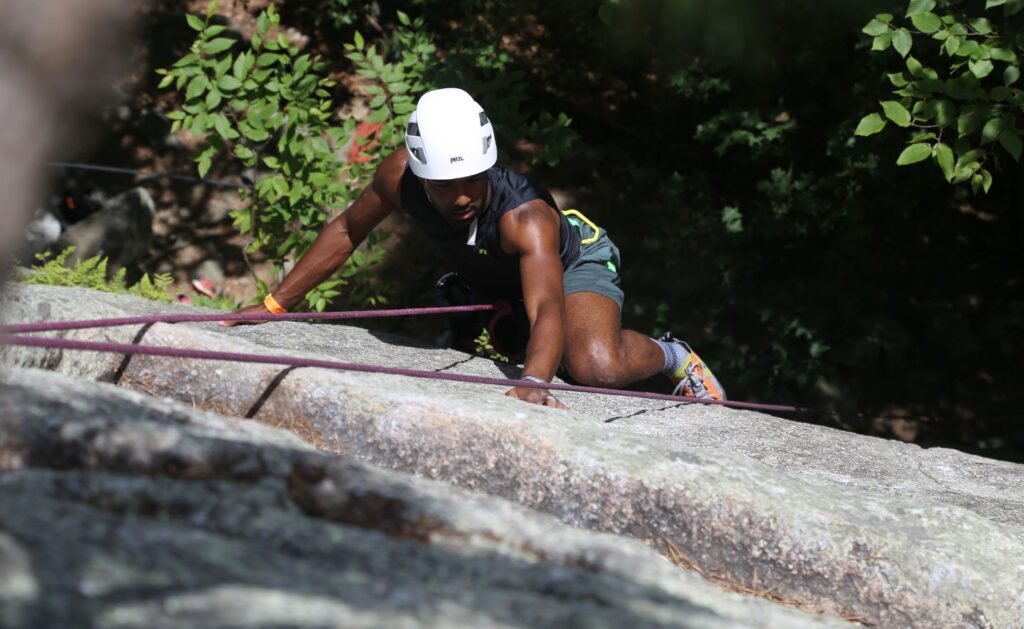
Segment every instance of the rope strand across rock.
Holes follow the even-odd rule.
[[[459,313],[494,310],[496,306],[489,304],[476,305],[393,309],[338,311],[340,312],[304,312],[273,314],[164,314],[100,319],[57,321],[0,325],[0,334],[13,334],[58,331],[159,323],[187,323],[230,321],[277,321],[334,320]]]
[[[685,404],[693,403],[715,405],[741,409],[776,412],[807,413],[808,409],[785,405],[763,404],[729,400],[723,401],[687,398],[665,394],[580,386],[558,383],[539,383],[531,381],[447,373],[325,360],[255,354],[103,342],[84,341],[61,338],[27,336],[0,334],[0,343],[10,345],[131,354],[283,365],[298,367],[311,367],[404,376],[424,379],[453,381],[466,383],[533,388],[543,388],[549,390],[650,399]]]

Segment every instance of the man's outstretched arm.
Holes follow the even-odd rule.
[[[532,327],[522,374],[548,382],[553,378],[561,360],[566,332],[565,303],[562,277],[564,271],[558,251],[560,221],[555,210],[542,201],[536,199],[504,215],[500,223],[502,244],[507,253],[519,253],[525,307]],[[506,395],[534,403],[566,409],[548,390],[536,388],[513,388]]]
[[[373,180],[344,212],[325,225],[311,246],[299,259],[281,283],[272,293],[274,300],[284,308],[289,309],[300,303],[307,292],[329,278],[347,259],[372,230],[397,207],[399,200],[399,184],[405,165],[406,156],[404,151],[399,151],[386,158],[376,172]],[[260,313],[265,314],[269,312],[262,303],[240,309],[239,313]],[[223,321],[220,325],[229,326],[245,321]]]

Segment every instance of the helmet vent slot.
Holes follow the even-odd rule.
[[[488,124],[490,122],[487,116],[484,112],[481,111],[479,115],[480,122],[480,126],[484,126]]]
[[[412,152],[414,157],[419,161],[424,164],[428,163],[425,158],[425,155],[422,149],[418,147],[410,147],[411,152]]]
[[[406,134],[413,136],[420,136],[418,125],[416,122],[411,122],[407,127]]]

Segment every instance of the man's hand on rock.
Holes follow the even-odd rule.
[[[268,315],[272,313],[261,303],[239,309],[235,314],[251,314]],[[236,325],[254,325],[264,323],[267,321],[255,320],[226,320],[219,322],[219,325],[225,327],[232,327]]]
[[[505,392],[507,396],[531,403],[565,410],[569,408],[563,404],[546,389],[530,387],[517,387]]]

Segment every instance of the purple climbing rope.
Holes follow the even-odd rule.
[[[0,334],[12,334],[59,331],[131,325],[140,325],[156,323],[186,323],[230,321],[262,321],[333,320],[457,313],[495,310],[495,306],[488,304],[461,306],[348,311],[334,312],[307,312],[272,314],[161,314],[101,319],[57,321],[0,325]]]
[[[581,386],[557,383],[538,383],[531,381],[388,367],[336,361],[279,356],[104,342],[83,341],[61,338],[21,336],[4,334],[0,336],[0,343],[21,346],[119,353],[168,357],[283,365],[297,367],[312,367],[370,373],[404,376],[423,379],[452,381],[465,383],[533,388],[540,388],[556,391],[640,398],[671,402],[678,404],[705,404],[734,408],[775,412],[806,413],[807,409],[792,406],[731,401],[704,400],[654,393]],[[273,315],[280,318],[286,315]]]

